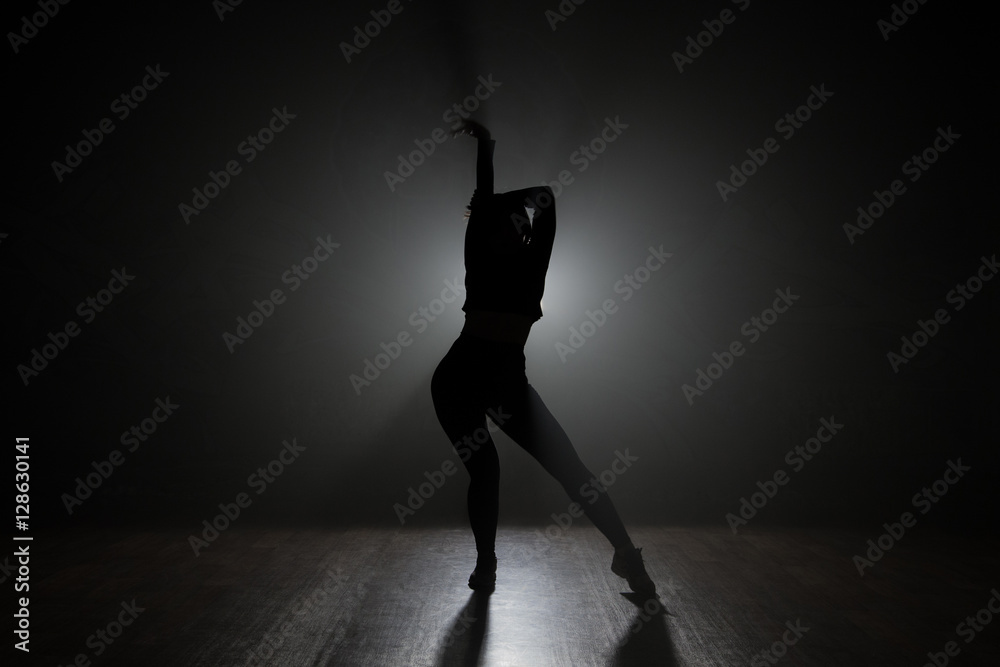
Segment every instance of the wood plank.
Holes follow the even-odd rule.
[[[839,529],[754,529],[734,535],[724,527],[641,526],[631,531],[658,586],[666,614],[649,614],[625,594],[628,585],[610,572],[612,550],[594,528],[579,524],[555,539],[543,539],[535,528],[504,528],[499,532],[497,591],[491,596],[473,595],[465,583],[476,558],[471,533],[464,527],[419,530],[369,527],[316,529],[231,528],[195,557],[183,533],[168,529],[127,532],[121,529],[79,531],[36,538],[32,589],[33,659],[50,664],[69,664],[81,652],[98,665],[229,665],[264,664],[280,666],[392,665],[747,665],[754,655],[773,646],[796,622],[806,629],[779,662],[791,665],[920,665],[948,641],[960,641],[962,664],[1000,664],[999,629],[988,627],[967,645],[954,633],[957,623],[984,607],[997,580],[997,540],[926,533],[904,539],[861,577],[850,557],[863,548],[868,536]],[[133,598],[143,611],[98,657],[86,638],[110,623]]]

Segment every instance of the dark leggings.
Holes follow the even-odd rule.
[[[432,396],[437,416],[470,475],[468,494],[468,511],[478,553],[482,557],[492,557],[494,552],[499,502],[499,459],[486,422],[486,415],[506,434],[540,463],[563,487],[571,499],[579,504],[589,519],[616,548],[630,544],[626,530],[606,492],[581,494],[581,487],[602,488],[580,459],[567,435],[526,379],[523,346],[515,343],[493,342],[462,333],[439,364],[432,378]]]

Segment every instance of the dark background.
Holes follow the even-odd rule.
[[[429,393],[430,375],[462,327],[461,298],[419,334],[408,318],[462,275],[463,210],[474,188],[475,142],[450,138],[392,192],[383,174],[445,123],[441,113],[475,91],[480,74],[503,83],[474,115],[494,131],[498,191],[540,184],[568,168],[576,179],[558,197],[558,229],[540,319],[526,347],[528,375],[595,473],[610,467],[616,449],[640,458],[611,490],[627,523],[725,523],[725,515],[785,464],[784,453],[814,435],[822,417],[845,427],[752,521],[766,523],[852,524],[876,535],[956,458],[973,469],[919,522],[965,532],[996,528],[997,285],[991,282],[958,313],[944,296],[996,253],[993,25],[971,4],[926,3],[886,42],[875,23],[893,12],[889,2],[846,10],[842,3],[752,2],[745,12],[730,2],[654,3],[588,1],[552,29],[544,13],[558,3],[410,3],[348,64],[339,47],[384,4],[244,2],[220,19],[208,0],[195,3],[69,3],[7,61],[7,207],[0,250],[5,289],[5,432],[31,438],[33,529],[115,524],[189,526],[192,533],[248,486],[246,479],[294,438],[307,449],[241,514],[240,522],[400,525],[392,507],[455,455],[435,417]],[[545,524],[569,503],[560,488],[504,435],[495,436],[504,469],[501,521]],[[901,174],[901,165],[950,125],[962,137],[852,246],[841,227]],[[787,287],[801,299],[691,406],[680,389],[741,334],[739,327]],[[463,469],[406,522],[407,527],[465,521]],[[231,355],[221,337],[276,287],[288,300]],[[896,374],[885,357],[940,307],[953,319]],[[715,184],[771,135],[781,149],[723,203]],[[71,319],[82,331],[26,387],[16,369]],[[609,297],[620,310],[564,364],[554,347]],[[60,183],[50,165],[107,116],[117,128]],[[244,170],[187,225],[177,208],[233,158]],[[92,323],[84,325],[75,308],[123,266],[136,277]],[[118,438],[167,397],[181,407],[137,451],[127,453]],[[126,460],[70,516],[61,499],[116,448]],[[359,396],[349,380],[403,330],[414,342]],[[681,74],[670,57],[728,7],[737,17]],[[243,163],[236,146],[267,123],[275,106],[297,116],[251,164]],[[341,246],[300,289],[290,292],[280,276],[328,236]],[[822,84],[834,94],[792,138],[783,139],[773,125]],[[627,303],[612,288],[660,245],[673,256]],[[158,64],[170,75],[123,121],[108,106]],[[628,128],[582,173],[569,159],[617,116]],[[20,1],[5,8],[4,31],[16,30],[37,5]]]

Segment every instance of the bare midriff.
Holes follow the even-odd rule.
[[[534,320],[524,314],[490,311],[486,310],[471,310],[466,312],[465,323],[462,332],[471,335],[493,341],[518,343],[524,346]]]

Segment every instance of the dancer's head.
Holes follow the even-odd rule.
[[[482,206],[474,208],[473,214],[481,218],[480,222],[485,223],[490,232],[491,242],[495,249],[502,253],[511,253],[523,247],[530,239],[531,229],[528,214],[522,199],[515,194],[495,194],[486,198]]]

